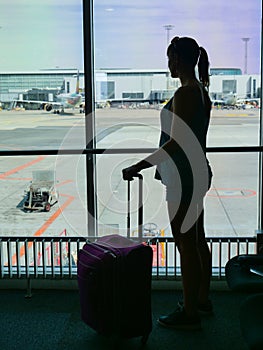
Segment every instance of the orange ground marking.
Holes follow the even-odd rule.
[[[11,177],[13,178],[7,178],[4,180],[18,181],[31,181],[32,180],[32,176],[31,178],[17,178]]]
[[[47,157],[45,156],[40,156],[35,159],[29,162],[17,167],[6,172],[2,174],[0,174],[0,179],[2,179],[22,170],[32,165],[41,161]]]

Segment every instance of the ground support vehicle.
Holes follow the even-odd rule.
[[[28,188],[25,192],[25,199],[23,205],[24,211],[44,211],[48,212],[51,208],[58,200],[58,193],[56,189],[55,182],[55,175],[54,171],[44,170],[38,171],[33,171],[33,178]]]

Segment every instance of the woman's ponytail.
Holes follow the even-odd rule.
[[[206,51],[203,47],[200,47],[200,54],[198,62],[198,67],[199,79],[203,86],[207,88],[209,87],[209,66],[208,55]]]

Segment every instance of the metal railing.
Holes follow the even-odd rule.
[[[0,279],[77,279],[77,260],[78,252],[87,241],[85,237],[23,237],[0,237]],[[257,236],[253,237],[208,237],[207,239],[212,255],[213,278],[219,280],[224,278],[225,273],[224,268],[227,261],[236,255],[245,254],[255,254],[257,251]],[[147,241],[152,246],[154,255],[152,274],[154,280],[174,280],[179,279],[181,275],[179,254],[173,241],[173,237],[158,237]],[[88,237],[89,242],[97,238],[95,237]]]
[[[225,275],[225,266],[228,260],[237,255],[244,254],[256,254],[258,250],[257,236],[253,237],[206,237],[212,256],[212,279],[219,280],[224,279]],[[153,265],[153,278],[158,280],[162,279],[171,280],[171,279],[175,280],[181,277],[180,260],[179,253],[173,241],[172,237],[161,237],[151,241],[151,245],[156,242],[156,265]],[[164,256],[160,253],[161,251],[165,252]]]

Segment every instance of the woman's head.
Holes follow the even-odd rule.
[[[208,56],[206,50],[198,45],[196,41],[192,38],[186,37],[174,37],[167,49],[167,54],[169,61],[169,67],[173,78],[174,77],[178,77],[180,72],[185,71],[194,70],[197,63],[198,65],[199,79],[204,86],[209,87],[209,65]]]

